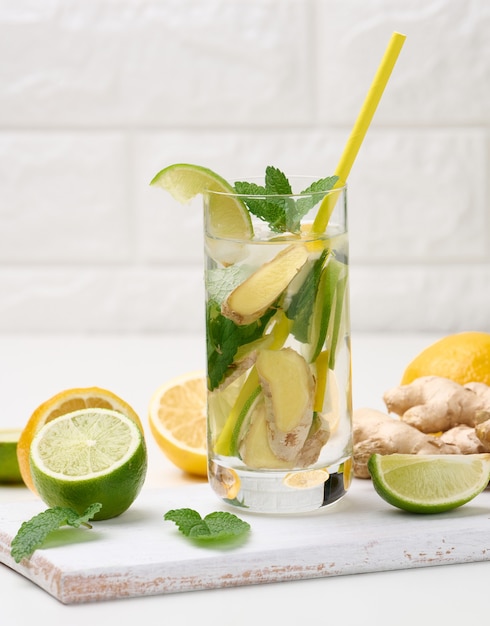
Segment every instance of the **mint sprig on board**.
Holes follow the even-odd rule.
[[[321,199],[321,195],[316,199],[310,194],[326,192],[332,189],[338,181],[338,176],[325,177],[316,181],[301,192],[306,197],[294,199],[280,196],[290,195],[292,191],[291,185],[285,174],[277,168],[268,165],[265,175],[265,185],[259,185],[244,181],[235,181],[234,188],[237,193],[249,196],[267,196],[263,198],[243,198],[244,202],[251,213],[260,219],[268,223],[273,232],[288,232],[295,233],[299,232],[301,220]]]
[[[182,508],[168,511],[164,516],[165,520],[174,522],[177,526],[180,532],[189,538],[201,542],[225,543],[231,540],[244,537],[250,530],[250,525],[233,514],[222,511],[218,511],[208,514],[203,519],[198,512],[189,508]]]
[[[84,513],[80,515],[72,509],[67,507],[56,507],[50,508],[36,515],[29,520],[22,523],[16,535],[11,542],[11,555],[18,564],[24,557],[30,557],[36,549],[42,546],[45,540],[51,532],[61,527],[66,525],[77,528],[83,525],[88,528],[93,528],[89,522],[102,507],[101,503],[94,503],[88,507]]]

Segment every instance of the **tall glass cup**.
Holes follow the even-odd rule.
[[[339,187],[327,192],[299,193],[316,179],[307,177],[291,177],[292,194],[268,196],[205,192],[204,198],[207,376],[207,437],[209,482],[216,494],[228,503],[251,511],[276,514],[291,514],[315,510],[329,505],[346,495],[352,477],[351,372],[347,208],[346,187]],[[216,208],[237,201],[249,211],[252,227],[246,237],[224,237],[216,234]],[[325,231],[318,234],[312,225],[321,202],[331,202],[334,208]],[[269,210],[268,222],[254,216]],[[274,223],[269,216],[282,216]]]

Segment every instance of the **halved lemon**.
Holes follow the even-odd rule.
[[[139,417],[132,407],[116,394],[106,389],[94,386],[86,388],[72,388],[61,391],[44,402],[35,409],[22,431],[17,444],[17,455],[21,476],[26,485],[36,494],[37,490],[32,479],[29,458],[32,441],[37,432],[47,423],[61,416],[77,410],[89,408],[101,408],[118,411],[135,422],[143,434],[143,427]]]
[[[157,444],[170,461],[185,472],[200,476],[207,476],[206,414],[206,380],[204,371],[200,370],[183,374],[172,379],[159,387],[154,393],[150,401],[148,418],[151,431]]]

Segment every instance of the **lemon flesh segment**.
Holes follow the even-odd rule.
[[[93,519],[106,519],[114,517],[125,511],[136,498],[144,483],[147,467],[147,453],[143,435],[133,420],[113,410],[99,408],[74,411],[45,424],[33,439],[30,452],[30,464],[33,481],[42,500],[49,506],[63,506],[72,508],[80,513],[93,503],[100,502],[103,508]]]
[[[155,175],[150,184],[161,188],[169,192],[179,203],[187,203],[197,195],[210,191],[220,195],[211,195],[208,200],[209,204],[210,222],[208,226],[209,233],[212,237],[243,240],[251,239],[253,235],[253,229],[250,215],[244,203],[237,197],[234,189],[226,180],[210,169],[198,165],[181,163],[171,165],[163,169]]]
[[[198,370],[180,375],[173,378],[162,385],[155,391],[150,401],[148,420],[151,432],[158,446],[171,463],[185,472],[193,475],[207,477],[206,409],[206,379],[204,370]]]
[[[368,461],[368,467],[375,490],[387,502],[398,508],[416,513],[435,513],[447,511],[463,505],[479,495],[488,485],[490,478],[490,453],[465,455],[423,455],[395,454],[387,455],[373,454]]]
[[[24,482],[21,474],[17,457],[17,445],[21,433],[21,429],[0,429],[0,484],[20,484]]]

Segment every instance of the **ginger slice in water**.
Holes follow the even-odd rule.
[[[263,350],[259,351],[256,362],[256,368],[264,394],[269,441],[273,453],[281,460],[290,461],[296,458],[303,446],[308,436],[313,420],[313,406],[315,390],[315,381],[308,364],[302,356],[291,348],[287,347],[279,350]]]
[[[328,440],[330,433],[329,425],[320,415],[316,415],[306,440],[296,458],[287,461],[279,458],[273,453],[269,440],[269,433],[265,400],[262,395],[253,408],[253,412],[246,430],[246,434],[241,441],[239,448],[240,457],[248,467],[256,469],[292,469],[293,467],[304,468],[309,466],[316,462],[323,446]]]
[[[222,314],[240,325],[248,324],[260,318],[265,312],[277,299],[301,269],[308,259],[308,250],[303,244],[292,244],[280,252],[271,260],[264,264],[231,292],[222,305]]]
[[[322,449],[329,439],[331,431],[330,425],[323,415],[316,413],[318,414],[314,414],[313,423],[304,445],[298,455],[295,465],[298,467],[307,467],[315,463],[318,459]]]
[[[294,461],[285,461],[280,459],[273,453],[269,442],[265,402],[262,396],[260,400],[256,405],[245,435],[242,440],[239,447],[239,453],[242,460],[248,467],[256,469],[291,469],[294,465]]]

